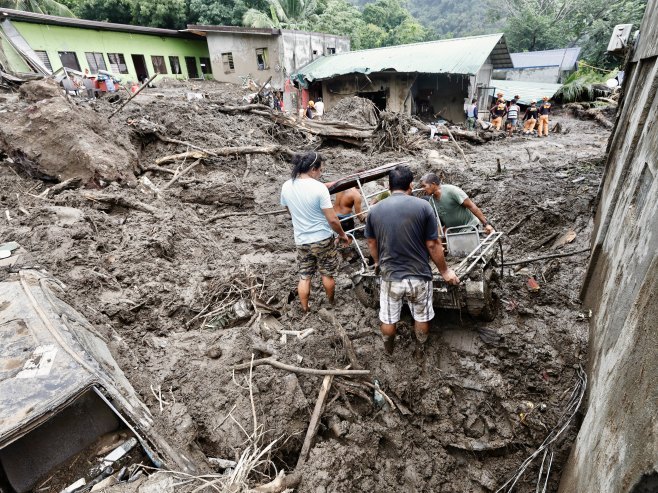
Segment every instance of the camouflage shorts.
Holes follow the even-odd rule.
[[[322,276],[333,277],[336,275],[339,265],[339,258],[333,236],[321,241],[302,245],[297,245],[297,253],[300,278],[305,279],[310,278],[318,270]]]

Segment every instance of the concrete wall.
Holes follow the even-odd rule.
[[[350,51],[350,43],[349,38],[326,34],[287,30],[281,30],[281,34],[249,34],[237,33],[207,32],[208,47],[211,57],[215,79],[226,82],[242,84],[240,77],[250,75],[259,82],[264,82],[272,75],[272,84],[275,89],[282,90],[286,79],[289,75],[319,57],[329,54],[329,49],[335,49],[336,53]],[[260,69],[257,62],[256,49],[267,48],[269,61],[268,68]],[[222,53],[231,53],[233,57],[234,71],[226,71],[222,59]]]
[[[459,122],[464,120],[463,111],[464,98],[468,96],[470,83],[468,76],[437,74],[373,73],[368,75],[368,79],[363,74],[354,74],[338,77],[322,82],[322,95],[326,110],[330,110],[338,101],[344,98],[361,95],[367,98],[369,94],[382,92],[386,92],[386,110],[408,114],[416,113],[416,100],[428,100],[435,112],[452,121]]]
[[[495,70],[494,78],[501,80],[524,81],[535,82],[558,83],[562,74],[560,73],[559,66],[551,66],[547,67],[534,67],[514,69]]]
[[[207,32],[207,42],[215,79],[220,81],[241,84],[240,76],[244,77],[250,75],[259,82],[263,83],[272,75],[272,85],[280,90],[283,86],[284,77],[282,69],[283,59],[278,35],[237,34],[235,33]],[[268,52],[268,67],[262,70],[258,68],[256,50],[266,48]],[[232,53],[234,69],[226,71],[221,56],[226,53]]]
[[[302,31],[286,30],[282,30],[281,39],[284,54],[283,65],[288,76],[321,56],[330,55],[333,49],[336,54],[350,51],[350,41],[348,37],[345,37],[321,33],[311,33]]]
[[[618,120],[609,144],[609,154],[595,221],[592,254],[583,291],[584,306],[593,310],[590,329],[590,351],[588,371],[590,382],[586,415],[561,480],[560,493],[616,492],[620,493],[658,492],[658,256],[658,126],[658,0],[651,0],[647,7],[638,44],[627,70],[623,99]]]
[[[129,33],[31,23],[13,20],[12,23],[34,51],[46,51],[54,71],[62,67],[58,52],[63,51],[74,52],[82,71],[89,67],[85,53],[90,52],[102,53],[107,69],[111,70],[107,53],[120,53],[124,55],[129,74],[115,74],[124,81],[130,80],[137,81],[137,74],[131,57],[132,53],[144,55],[147,69],[150,75],[155,73],[151,56],[164,56],[168,78],[188,78],[188,73],[184,57],[194,57],[198,73],[201,74],[199,57],[209,57],[208,50],[205,40],[188,39]],[[173,76],[169,56],[178,56],[182,74]]]

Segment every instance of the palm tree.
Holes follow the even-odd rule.
[[[243,25],[256,28],[275,28],[304,29],[318,17],[315,13],[317,5],[316,0],[267,0],[270,10],[269,14],[255,9],[250,9],[243,15]]]
[[[52,15],[66,17],[75,17],[72,11],[64,5],[54,0],[0,0],[0,7],[4,8],[24,11],[42,14]]]

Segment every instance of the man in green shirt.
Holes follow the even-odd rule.
[[[440,178],[434,173],[427,173],[421,179],[421,184],[425,192],[429,197],[429,201],[444,228],[454,227],[468,225],[482,225],[486,234],[494,233],[494,229],[489,223],[483,213],[461,188],[453,185],[441,184]]]

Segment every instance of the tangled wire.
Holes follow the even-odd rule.
[[[536,493],[546,493],[547,489],[548,480],[553,461],[554,455],[553,445],[569,426],[576,414],[583,400],[587,386],[587,376],[581,366],[577,369],[577,381],[564,411],[558,420],[558,422],[535,452],[524,461],[515,472],[495,493],[505,492],[506,493],[511,493],[514,487],[534,459],[543,453],[542,461],[537,480]]]

